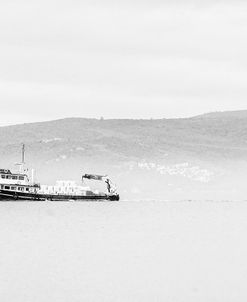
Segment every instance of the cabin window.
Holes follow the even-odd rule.
[[[11,179],[11,175],[7,175],[6,177],[7,179]]]
[[[18,187],[19,192],[20,191],[23,191],[24,188],[22,187]]]
[[[3,187],[5,186],[1,185],[1,189],[5,188]]]
[[[19,176],[19,180],[24,180],[24,176]]]
[[[29,188],[26,188],[27,193],[29,190]]]
[[[5,179],[5,175],[1,175],[1,178]]]
[[[5,189],[9,190],[11,188],[9,186],[5,186]]]
[[[11,190],[16,190],[16,187],[11,187]]]
[[[14,180],[17,180],[18,179],[17,176],[12,176],[13,181]]]

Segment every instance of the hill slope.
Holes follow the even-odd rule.
[[[203,198],[210,192],[219,194],[228,189],[228,195],[243,192],[247,164],[247,111],[218,113],[183,119],[139,120],[103,120],[76,118],[71,118],[47,122],[27,124],[4,127],[0,127],[0,163],[2,167],[9,167],[20,160],[20,144],[25,142],[27,151],[27,161],[29,165],[37,169],[37,175],[42,182],[52,182],[57,179],[79,179],[83,172],[108,174],[112,175],[120,187],[120,191],[125,198],[160,198],[164,197],[193,198],[203,191]]]

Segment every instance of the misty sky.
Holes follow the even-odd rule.
[[[8,0],[0,0],[0,124],[35,121],[74,116],[112,118],[116,117],[137,118],[183,117],[210,111],[243,109],[247,109],[247,2],[239,0],[226,1],[176,0],[127,0],[123,1],[111,0],[67,0],[18,1]]]

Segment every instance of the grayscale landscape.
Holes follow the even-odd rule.
[[[246,302],[247,260],[247,102],[247,1],[240,0],[25,0],[0,0],[0,302]]]

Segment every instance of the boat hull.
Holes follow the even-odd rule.
[[[38,201],[44,201],[48,200],[53,201],[100,201],[98,200],[107,201],[117,201],[120,199],[118,194],[108,195],[109,194],[96,195],[98,194],[92,195],[75,195],[53,194],[43,194],[33,193],[17,192],[13,192],[6,190],[0,190],[0,201],[11,200],[15,200],[15,201],[19,200]]]

